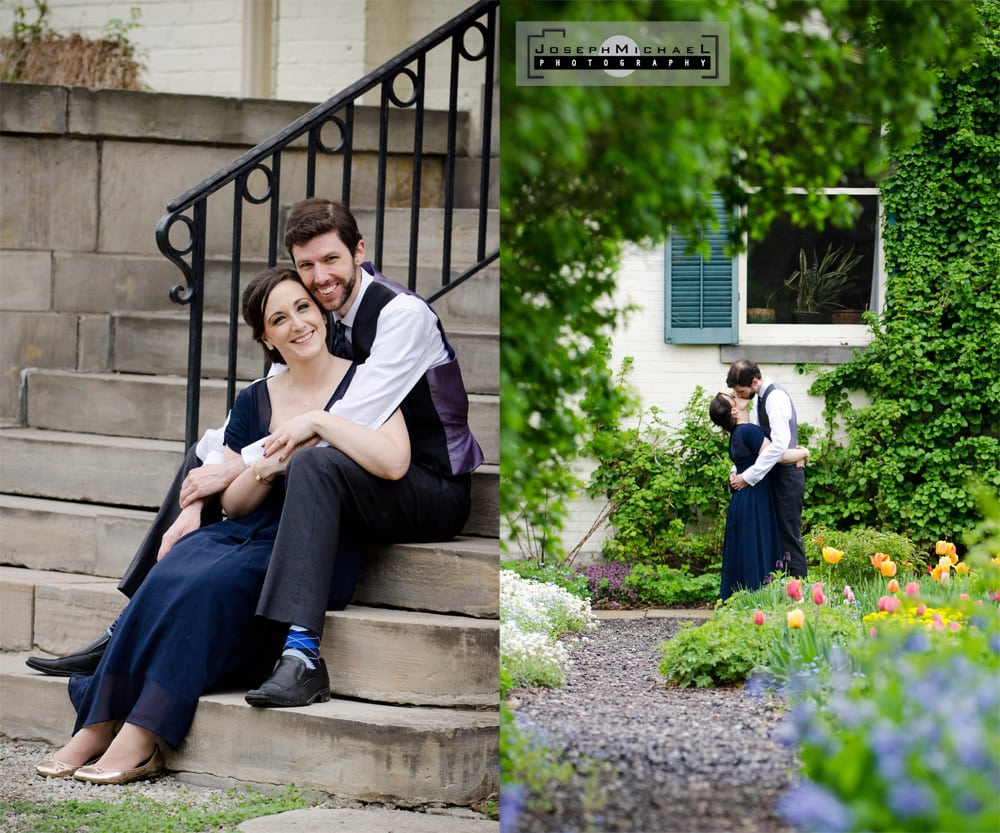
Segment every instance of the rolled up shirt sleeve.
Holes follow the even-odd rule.
[[[752,486],[760,482],[781,459],[790,446],[791,438],[790,428],[792,417],[791,400],[783,390],[774,390],[768,395],[766,405],[771,430],[770,443],[759,455],[755,463],[743,472],[743,479]]]

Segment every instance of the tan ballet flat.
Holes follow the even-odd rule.
[[[38,763],[35,768],[38,775],[49,778],[70,778],[83,766],[87,766],[97,761],[100,757],[96,757],[84,765],[74,765],[65,763],[53,758],[47,758]]]
[[[95,784],[123,784],[155,776],[164,770],[164,760],[158,744],[151,757],[143,764],[136,768],[121,770],[109,770],[96,766],[90,765],[79,768],[73,774],[73,778]]]

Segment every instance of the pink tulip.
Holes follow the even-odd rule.
[[[812,599],[817,606],[822,605],[827,600],[823,593],[823,582],[816,582],[812,587]]]
[[[760,626],[764,624],[765,618],[763,612],[759,610],[754,612],[753,621],[755,625]]]
[[[919,594],[920,587],[919,583],[915,581],[911,581],[906,584],[904,592],[909,597],[914,597]]]
[[[786,590],[787,595],[794,601],[798,602],[802,600],[801,582],[796,579],[791,579],[787,583]]]
[[[949,630],[952,632],[958,632],[961,627],[959,622],[954,621],[949,624]]]
[[[880,598],[877,605],[877,609],[891,614],[894,613],[901,603],[896,597],[887,595]]]
[[[916,609],[915,614],[917,616],[923,616],[926,612],[927,608],[926,604],[922,604]]]
[[[855,602],[855,597],[852,590],[849,585],[845,585],[843,593],[844,597],[849,604]]]

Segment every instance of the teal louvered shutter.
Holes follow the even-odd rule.
[[[738,339],[737,316],[737,281],[736,260],[725,252],[730,227],[728,215],[720,197],[713,197],[713,204],[720,223],[718,230],[709,229],[706,236],[711,256],[707,259],[698,253],[689,254],[685,251],[689,240],[673,230],[665,245],[665,342],[676,344],[736,344]]]

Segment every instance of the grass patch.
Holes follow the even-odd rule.
[[[277,793],[265,794],[248,788],[232,788],[206,804],[203,800],[182,795],[166,802],[135,794],[115,802],[95,800],[70,800],[41,804],[26,801],[0,802],[0,817],[3,829],[7,833],[159,833],[196,833],[232,831],[242,822],[254,818],[313,806],[315,802],[308,800],[296,787],[287,787]]]

